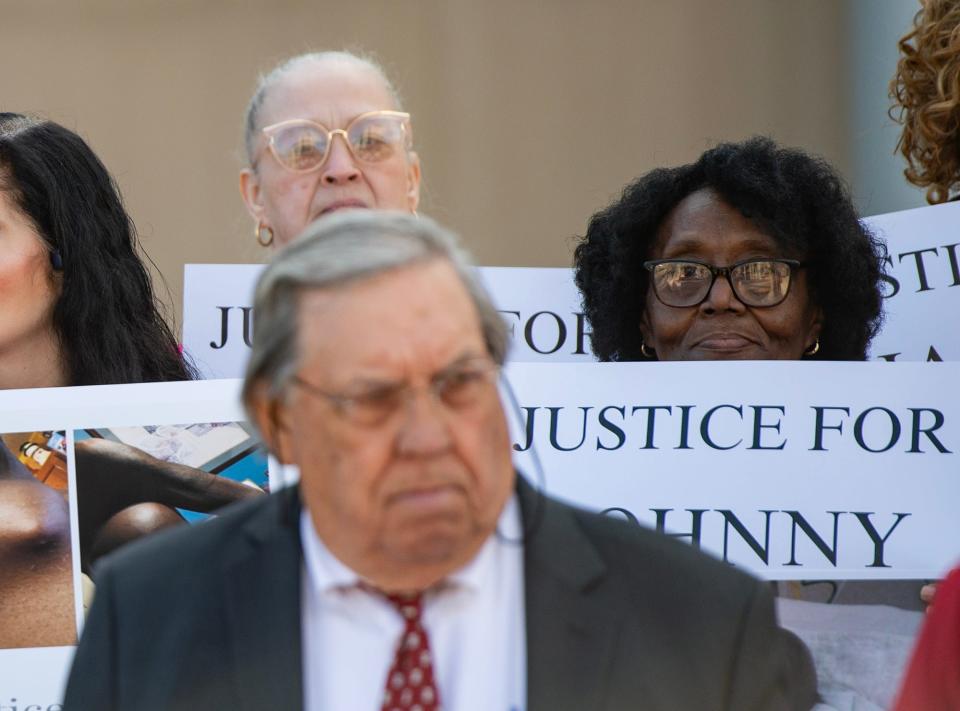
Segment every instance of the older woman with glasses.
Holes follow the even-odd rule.
[[[248,165],[240,173],[240,190],[255,225],[255,239],[264,247],[286,245],[317,217],[345,208],[376,208],[415,212],[419,201],[420,167],[418,155],[413,151],[410,115],[402,111],[399,95],[380,67],[372,60],[345,52],[325,52],[300,55],[284,62],[263,77],[249,103],[245,119],[245,146]]]
[[[881,321],[881,269],[886,250],[861,225],[842,181],[828,165],[801,152],[778,147],[768,139],[756,138],[742,143],[718,145],[690,165],[651,171],[627,187],[620,199],[594,215],[576,253],[576,278],[593,331],[592,349],[601,360],[819,359],[863,360]]]
[[[886,248],[861,224],[842,180],[826,163],[797,150],[781,148],[767,138],[755,138],[744,142],[722,144],[706,152],[694,163],[679,167],[653,170],[629,185],[618,200],[594,215],[576,251],[576,278],[593,331],[593,351],[603,361],[677,360],[863,360],[881,322],[882,278]],[[914,581],[816,582],[781,584],[781,595],[814,602],[877,603],[919,610],[919,583]],[[894,693],[842,666],[856,654],[836,658],[834,648],[818,644],[813,647],[819,668],[828,680],[851,679],[851,691],[876,698]],[[828,610],[801,605],[792,611],[802,619],[795,627],[802,635],[808,623]],[[889,677],[894,680],[899,669],[890,669]]]

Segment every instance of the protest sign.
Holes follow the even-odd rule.
[[[4,594],[0,611],[0,709],[62,711],[59,704],[83,615],[84,593],[94,561],[139,534],[206,516],[231,501],[260,495],[267,486],[267,459],[245,420],[238,398],[239,381],[205,381],[201,382],[0,391],[0,572]]]
[[[505,374],[503,389],[517,468],[548,494],[656,528],[769,579],[934,578],[960,556],[960,479],[956,479],[956,449],[960,447],[960,363],[513,363]],[[32,458],[19,473],[0,470],[0,485],[37,492],[70,523],[56,531],[66,541],[67,558],[29,560],[25,566],[3,561],[6,589],[29,593],[45,603],[19,610],[20,634],[0,631],[0,703],[57,711],[71,655],[70,642],[82,620],[82,574],[105,537],[83,532],[122,497],[123,482],[109,477],[109,468],[85,466],[84,462],[109,463],[118,446],[126,458],[124,477],[148,474],[152,493],[145,503],[168,503],[179,510],[166,488],[184,465],[227,498],[259,495],[266,463],[243,421],[238,380],[26,390],[0,392],[0,434],[18,433],[26,444],[15,449]],[[61,446],[65,450],[67,490],[58,489],[58,465],[50,459]],[[217,503],[202,498],[190,500],[202,512],[215,512]],[[91,487],[85,478],[107,470],[107,479]],[[42,589],[31,571],[51,569]],[[39,434],[46,454],[31,446]],[[0,517],[0,537],[11,534]]]
[[[960,275],[960,239],[952,238],[960,224],[960,202],[865,218],[865,225],[887,243],[889,252],[884,281],[885,324],[870,348],[870,358],[888,361],[960,360],[960,329],[947,327],[948,316],[960,310]],[[571,269],[551,268],[480,267],[479,272],[512,333],[511,362],[592,362],[589,341],[590,327],[583,314]],[[183,334],[185,347],[206,378],[242,377],[253,327],[252,290],[262,265],[210,265],[186,265],[185,271]]]
[[[594,360],[590,351],[589,328],[582,314],[579,293],[573,283],[570,269],[538,268],[480,267],[478,271],[504,317],[511,335],[511,360],[537,362],[590,362]],[[193,264],[185,266],[183,336],[185,349],[206,378],[242,377],[251,342],[253,325],[252,298],[255,281],[264,265]]]
[[[960,262],[957,251],[960,246],[960,203],[953,202],[929,207],[919,208],[866,218],[864,222],[870,230],[886,243],[888,251],[885,282],[885,324],[871,345],[870,354],[873,359],[905,361],[960,360],[960,329],[954,326],[960,305],[960,283]]]
[[[519,468],[552,495],[664,530],[768,579],[934,578],[960,557],[960,480],[956,476],[957,451],[960,447],[960,363],[806,363],[771,361],[722,363],[512,364],[505,374],[513,392],[513,444]]]

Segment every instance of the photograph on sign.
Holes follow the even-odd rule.
[[[143,425],[73,430],[78,498],[78,521],[82,573],[91,575],[96,560],[130,542],[164,529],[205,519],[223,506],[269,492],[267,455],[247,424],[239,422],[169,425]]]
[[[198,524],[233,501],[265,495],[271,488],[267,458],[239,403],[239,382],[222,380],[0,391],[0,553],[0,705],[58,710],[85,609],[95,595],[93,571],[98,557],[134,539],[172,525]]]
[[[0,602],[0,649],[54,647],[74,644],[77,636],[69,507],[68,466],[64,431],[30,431],[0,433]]]

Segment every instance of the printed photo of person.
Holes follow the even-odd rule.
[[[245,422],[136,426],[74,430],[74,440],[77,474],[78,522],[82,574],[89,578],[97,559],[134,540],[169,527],[200,521],[224,506],[245,499],[262,495],[269,490],[267,457]]]
[[[66,646],[76,643],[76,615],[73,589],[67,462],[64,432],[0,433],[0,602],[0,649]]]

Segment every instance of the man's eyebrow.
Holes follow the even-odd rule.
[[[441,374],[447,373],[473,361],[484,358],[486,354],[479,354],[472,350],[469,350],[462,353],[451,361],[437,372]]]
[[[390,378],[375,376],[357,376],[344,384],[341,389],[345,392],[358,391],[369,391],[402,387],[404,383],[403,379]]]
[[[403,386],[407,380],[403,378],[397,378],[373,375],[359,375],[347,381],[342,387],[344,390],[375,389],[397,387]],[[431,375],[431,377],[443,376],[473,361],[487,357],[486,352],[480,353],[470,349],[461,353]]]

